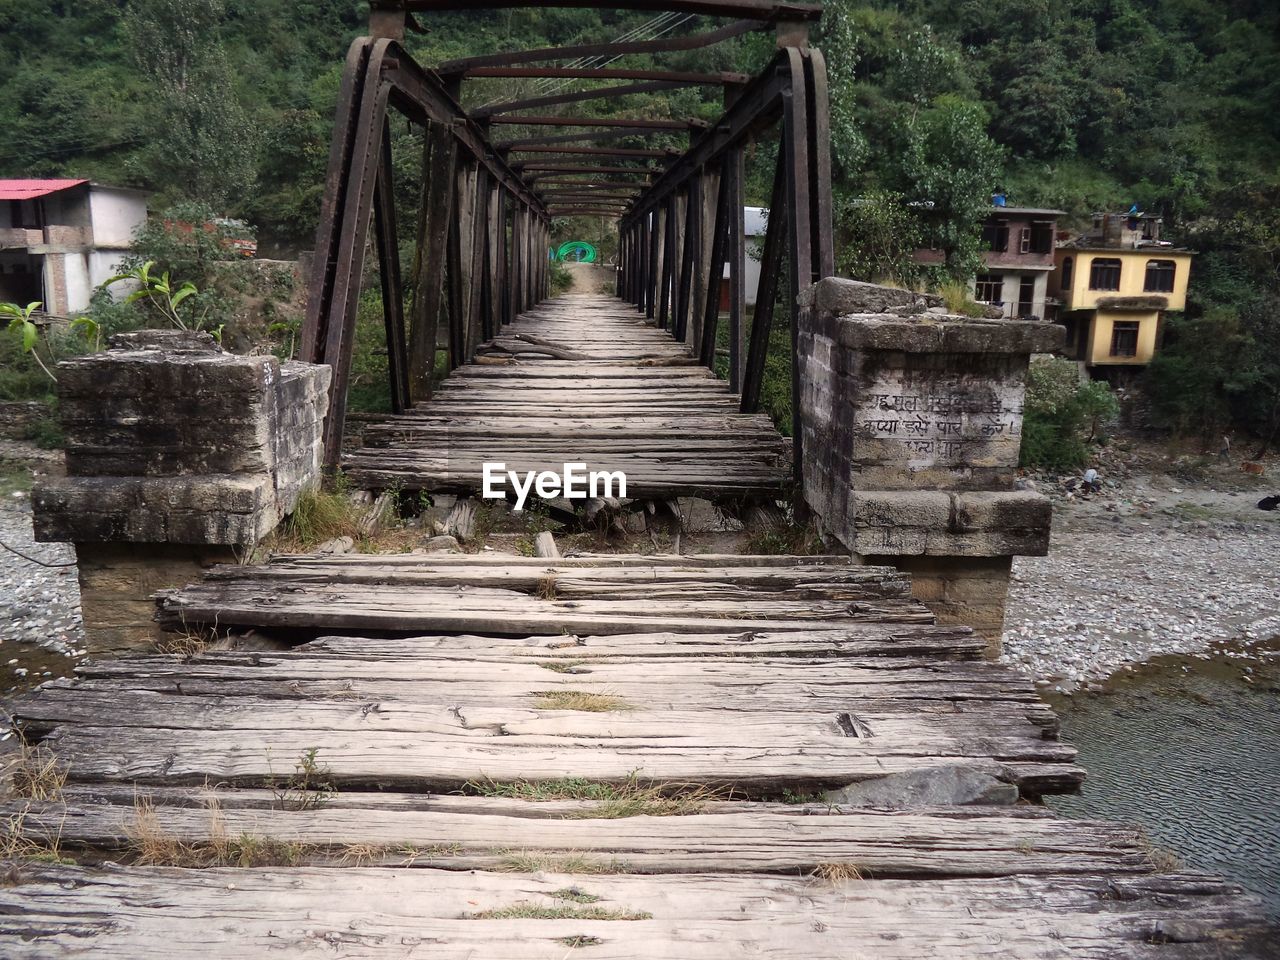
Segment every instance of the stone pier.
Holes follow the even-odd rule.
[[[1063,341],[1063,328],[1041,322],[964,317],[948,314],[939,298],[849,280],[825,279],[806,292],[799,333],[804,495],[822,530],[868,563],[888,563],[913,574],[915,595],[933,609],[941,622],[973,625],[998,652],[1012,556],[1047,553],[1051,517],[1049,501],[1038,494],[1014,489],[1020,449],[1025,381],[1030,355],[1057,349]]]
[[[209,335],[182,331],[143,331],[113,337],[107,351],[63,362],[58,367],[60,414],[66,437],[67,477],[41,483],[32,491],[36,539],[75,544],[87,645],[93,656],[143,648],[158,636],[152,621],[155,591],[187,584],[213,563],[237,562],[290,512],[304,488],[319,479],[322,424],[330,375],[328,367],[225,353]]]

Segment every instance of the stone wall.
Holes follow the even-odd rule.
[[[327,367],[226,353],[208,335],[176,331],[145,331],[113,337],[106,352],[68,360],[59,365],[60,414],[66,438],[67,477],[39,483],[32,492],[36,539],[76,544],[88,645],[92,652],[116,651],[151,637],[152,593],[191,581],[211,562],[228,562],[271,532],[294,507],[303,489],[320,478],[323,418],[330,375]]]
[[[917,593],[942,619],[978,622],[986,635],[998,638],[1011,556],[1044,554],[1048,547],[1050,508],[1043,496],[1015,490],[1026,374],[1031,353],[1052,351],[1062,345],[1062,329],[1045,323],[951,316],[936,296],[830,278],[806,291],[798,335],[805,498],[824,531],[870,562],[891,562],[916,574]]]
[[[9,439],[25,439],[33,427],[48,415],[49,409],[46,405],[35,401],[0,401],[0,438]]]

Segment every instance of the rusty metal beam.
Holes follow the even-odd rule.
[[[781,51],[771,63],[741,94],[717,122],[695,140],[690,149],[668,167],[636,208],[637,215],[653,209],[692,177],[696,171],[717,160],[735,144],[756,133],[775,125],[782,115],[785,93],[793,82],[792,67],[787,51]]]
[[[606,181],[586,181],[567,178],[546,179],[540,182],[544,185],[557,185],[575,187],[587,187],[597,189],[611,189],[633,187],[641,187],[645,186],[634,182]]]
[[[495,150],[507,152],[521,149],[525,147],[577,143],[598,143],[633,138],[641,139],[658,134],[654,132],[644,132],[633,130],[622,129],[620,130],[602,130],[590,131],[584,130],[576,133],[523,138],[492,143]]]
[[[526,99],[501,102],[469,111],[474,119],[480,120],[521,110],[630,95],[659,92],[686,87],[688,83],[668,81],[654,81],[619,85],[554,94]]]
[[[769,22],[744,19],[711,31],[680,37],[672,37],[653,40],[587,44],[516,51],[458,59],[440,64],[435,70],[441,75],[460,74],[478,67],[505,67],[525,63],[558,60],[570,60],[588,57],[613,57],[632,54],[676,52],[708,47],[745,34],[767,28]]]
[[[641,80],[666,81],[688,85],[723,86],[741,85],[750,81],[750,75],[730,72],[711,73],[641,69],[582,67],[474,67],[451,75],[471,79],[490,78],[519,79]]]
[[[522,168],[522,172],[525,176],[526,181],[531,183],[535,181],[559,174],[618,174],[640,176],[647,178],[652,177],[655,172],[647,168],[620,166],[543,165],[535,165]]]
[[[512,150],[508,153],[549,154],[559,156],[589,156],[615,159],[620,158],[633,158],[670,160],[679,156],[679,151],[671,150],[659,150],[598,147],[600,148],[580,147],[526,147]],[[508,160],[512,168],[518,168],[529,160]]]
[[[653,130],[684,131],[706,128],[707,122],[691,118],[686,120],[661,120],[637,118],[621,118],[561,117],[536,115],[534,116],[497,116],[489,119],[489,123],[496,125],[547,126],[569,126],[615,128],[624,128],[636,130]]]
[[[543,0],[538,6],[574,8],[610,8],[649,11],[664,11],[712,16],[745,18],[762,21],[778,19],[793,20],[818,20],[822,15],[821,3],[779,2],[775,0],[603,0]],[[497,9],[529,6],[528,0],[407,0],[404,7],[411,12],[438,12],[464,10]]]

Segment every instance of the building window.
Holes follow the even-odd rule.
[[[1090,289],[1095,290],[1114,291],[1120,289],[1121,261],[1115,258],[1095,258],[1090,264]]]
[[[1030,252],[1038,254],[1047,254],[1052,252],[1054,239],[1054,224],[1050,222],[1035,222],[1031,225],[1029,242]]]
[[[22,229],[40,229],[44,226],[40,201],[38,199],[11,201],[11,221],[14,227]]]
[[[1117,321],[1113,323],[1110,356],[1115,357],[1134,357],[1137,353],[1138,338],[1140,323],[1135,321]]]
[[[1160,292],[1169,293],[1173,292],[1176,269],[1176,262],[1167,260],[1148,260],[1146,267],[1144,292]]]
[[[984,222],[982,233],[982,243],[987,250],[994,252],[1007,252],[1009,241],[1009,229],[1006,223],[995,221]]]
[[[975,300],[978,302],[992,304],[1002,302],[1003,276],[995,274],[979,274],[977,278],[975,288]]]
[[[1073,264],[1073,258],[1069,256],[1064,258],[1061,267],[1060,288],[1066,290],[1070,288],[1072,282]]]

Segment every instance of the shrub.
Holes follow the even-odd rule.
[[[1105,425],[1119,415],[1119,404],[1106,383],[1098,381],[1080,381],[1076,362],[1056,357],[1037,357],[1032,360],[1028,375],[1021,450],[1021,461],[1024,466],[1035,466],[1053,470],[1071,470],[1081,466],[1089,460],[1089,444],[1099,438]]]

